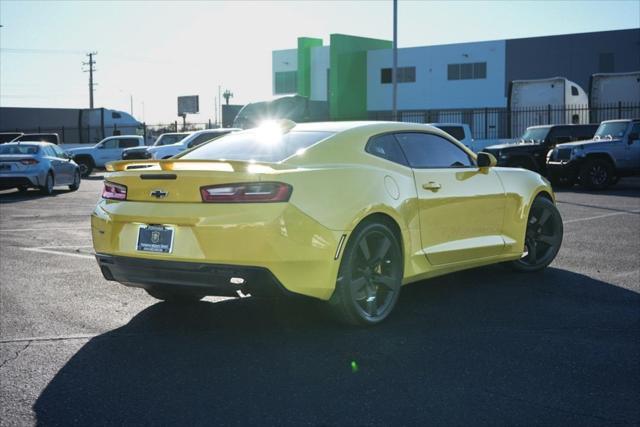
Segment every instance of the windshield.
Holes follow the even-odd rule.
[[[595,134],[594,139],[602,139],[610,137],[613,138],[623,138],[629,122],[611,122],[609,123],[602,123],[598,128]]]
[[[332,135],[332,132],[293,132],[275,135],[263,135],[258,129],[244,132],[231,134],[220,138],[214,142],[202,146],[182,156],[183,159],[231,160],[270,162],[279,162],[316,143]]]
[[[38,153],[41,148],[37,145],[17,144],[15,145],[0,145],[0,155],[34,155]]]
[[[159,136],[159,137],[154,144],[154,146],[158,146],[169,145],[174,144],[180,141],[190,134],[184,133],[186,134],[163,134]]]
[[[521,137],[521,142],[530,142],[539,143],[544,141],[549,132],[550,128],[547,127],[543,128],[528,128],[525,132]]]

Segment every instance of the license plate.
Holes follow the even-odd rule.
[[[171,253],[172,251],[174,231],[172,227],[152,225],[142,225],[139,229],[137,243],[137,250],[139,251],[159,253]]]
[[[0,164],[0,170],[7,171],[7,170],[11,170],[11,165],[9,164]]]

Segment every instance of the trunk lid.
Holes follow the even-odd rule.
[[[135,201],[165,203],[202,203],[201,187],[223,184],[266,181],[271,181],[270,175],[277,173],[282,169],[284,165],[245,162],[237,161],[222,161],[170,159],[166,160],[148,161],[140,160],[111,162],[107,166],[108,173],[104,180],[127,186],[127,201]]]
[[[37,160],[36,156],[30,155],[0,155],[0,173],[10,173],[21,172],[32,168],[35,164],[23,164],[22,161],[29,160]]]

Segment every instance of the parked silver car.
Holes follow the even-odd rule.
[[[80,173],[78,165],[58,146],[50,143],[42,142],[12,142],[0,145],[0,189],[18,188],[21,192],[33,187],[40,189],[43,194],[52,194],[54,186],[67,186],[72,192],[80,187]]]

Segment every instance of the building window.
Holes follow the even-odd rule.
[[[398,72],[397,83],[411,83],[416,81],[416,67],[398,67]],[[381,76],[380,78],[381,84],[392,84],[392,68],[382,68],[381,71]]]
[[[385,68],[381,69],[381,83],[383,84],[387,84],[392,83],[392,69],[390,68]]]
[[[288,94],[297,92],[297,71],[289,71],[285,72],[275,72],[275,94]]]
[[[604,73],[615,72],[615,68],[614,53],[599,53],[599,64],[598,71]]]
[[[487,73],[487,69],[486,62],[480,62],[478,63],[448,64],[447,69],[447,74],[448,80],[457,80],[480,79],[486,79]]]

